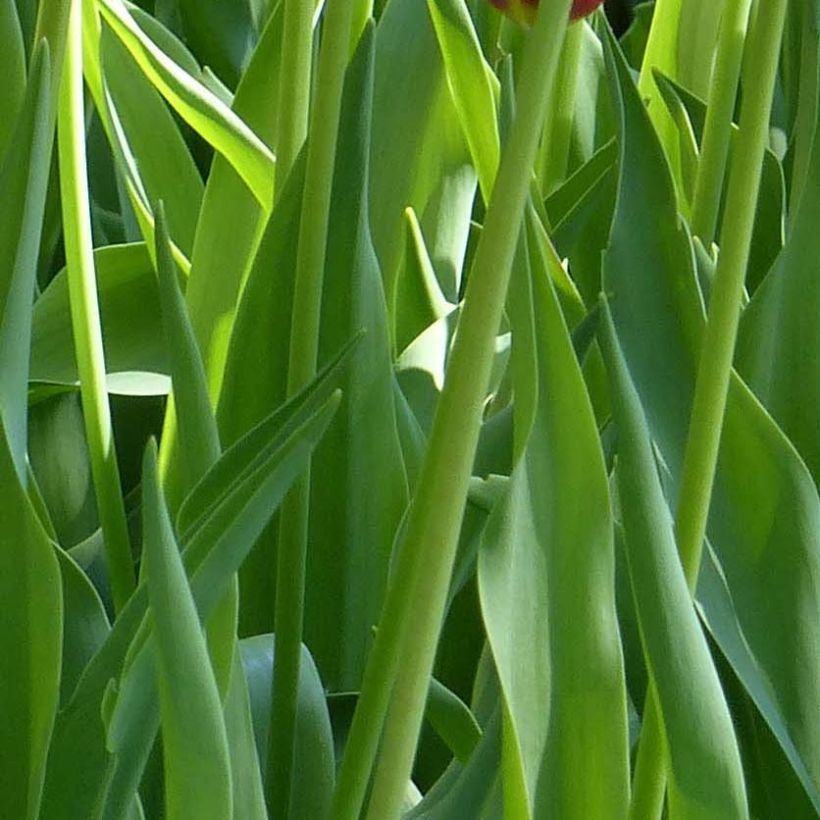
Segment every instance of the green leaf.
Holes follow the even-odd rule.
[[[358,689],[373,626],[379,619],[393,540],[407,501],[407,487],[395,416],[393,377],[388,316],[380,273],[369,229],[368,191],[374,48],[373,28],[366,28],[345,80],[331,205],[326,264],[334,276],[327,277],[323,288],[319,361],[328,361],[362,328],[365,332],[341,384],[344,397],[337,416],[313,456],[306,597],[305,642],[310,646],[325,684],[335,690]],[[352,498],[368,498],[368,504],[349,504]]]
[[[155,202],[161,199],[166,205],[170,232],[177,246],[190,258],[204,187],[199,172],[176,124],[164,101],[154,88],[128,50],[107,25],[103,26],[100,38],[100,58],[104,88],[104,112],[111,124],[108,129],[108,137],[118,161],[120,172],[124,172],[133,180],[143,208],[150,210]]]
[[[227,735],[217,686],[197,612],[158,482],[155,445],[149,442],[144,461],[143,485],[144,571],[147,577],[149,608],[157,650],[156,664],[163,740],[167,817],[171,820],[193,816],[221,820],[231,815],[232,802],[230,764]]]
[[[427,5],[441,52],[448,85],[480,183],[485,202],[489,201],[500,159],[500,142],[496,112],[496,100],[500,92],[498,81],[483,57],[478,39],[467,9],[464,0],[428,0]]]
[[[707,534],[715,555],[706,552],[696,595],[707,626],[776,737],[816,807],[820,807],[820,703],[812,693],[820,689],[820,631],[815,619],[807,619],[804,613],[820,611],[820,501],[812,478],[785,437],[739,379],[732,376]],[[660,148],[632,82],[620,60],[612,57],[610,64],[613,92],[622,116],[619,199],[610,245],[604,261],[605,283],[617,336],[650,430],[669,473],[667,499],[676,499],[683,457],[704,319],[691,244],[679,221],[672,182]]]
[[[48,748],[59,700],[63,618],[63,604],[59,565],[52,546],[33,509],[17,475],[5,431],[0,423],[0,481],[4,494],[0,510],[0,595],[4,604],[0,609],[0,655],[3,659],[3,683],[0,687],[0,753],[4,762],[0,768],[0,816],[12,818],[38,818]]]
[[[183,119],[187,122],[228,159],[265,209],[269,211],[272,205],[273,194],[274,158],[271,152],[253,131],[217,97],[158,48],[139,27],[121,0],[100,0],[99,7],[105,20],[129,51],[143,72]]]
[[[62,705],[69,702],[83,671],[110,634],[109,620],[98,594],[88,578],[69,554],[61,549],[55,549],[60,568],[64,616],[62,658],[60,681]]]
[[[170,367],[163,340],[157,280],[144,243],[125,245],[98,248],[94,253],[103,332],[109,391],[130,395],[158,395],[168,392]],[[35,304],[33,315],[30,380],[72,386],[78,383],[66,272],[62,269]]]
[[[191,525],[183,531],[184,559],[201,618],[206,619],[227,591],[230,580],[289,487],[301,470],[338,404],[338,395],[331,394],[333,368],[247,437],[226,452],[200,484],[213,494],[193,492],[190,503]],[[145,585],[139,587],[115,622],[107,640],[87,666],[70,701],[59,714],[52,741],[41,817],[59,820],[87,820],[99,805],[129,806],[131,784],[137,783],[157,726],[145,708],[156,708],[156,699],[151,707],[150,685],[140,684],[139,680],[153,681],[152,665],[144,665],[153,655],[139,652],[125,679],[132,688],[137,706],[132,710],[140,719],[124,720],[119,729],[111,729],[113,741],[130,755],[118,774],[119,793],[113,795],[106,780],[111,758],[106,749],[105,727],[99,715],[110,680],[120,676],[127,652],[145,617],[147,598]]]
[[[3,193],[3,217],[0,221],[0,415],[19,480],[26,485],[27,395],[31,330],[31,311],[51,157],[53,117],[50,101],[50,59],[48,46],[44,41],[36,50],[21,116],[0,169],[0,189]]]
[[[615,606],[612,524],[606,472],[594,417],[574,350],[547,272],[549,264],[533,232],[534,215],[528,211],[525,244],[520,248],[510,295],[510,313],[513,326],[513,381],[515,393],[515,467],[505,496],[492,512],[483,536],[478,565],[482,609],[506,704],[504,755],[504,790],[533,817],[626,816],[629,791],[626,696]],[[518,646],[527,645],[528,662],[521,664]]]
[[[816,484],[820,484],[820,432],[816,421],[820,416],[820,368],[817,356],[810,352],[820,350],[820,330],[815,320],[820,310],[820,285],[813,274],[817,253],[820,248],[817,226],[820,215],[820,140],[816,137],[804,189],[786,246],[744,313],[739,331],[736,359],[737,369],[797,449],[811,471]]]
[[[0,92],[0,111],[4,112],[0,124],[0,163],[2,162],[6,149],[12,137],[15,124],[24,103],[26,87],[26,57],[22,30],[14,0],[0,0],[0,40],[4,45],[0,55],[0,74],[4,79]]]
[[[207,183],[194,244],[186,296],[192,325],[196,334],[208,377],[209,391],[213,401],[218,399],[237,302],[255,256],[267,215],[228,161],[218,154],[213,161]],[[248,124],[268,146],[274,145],[277,95],[271,90],[278,88],[282,26],[281,4],[279,2],[264,31],[237,89],[233,105],[233,111]]]
[[[433,677],[431,683],[425,715],[432,726],[460,762],[466,763],[481,738],[482,732],[468,706],[453,692]]]
[[[291,789],[291,799],[288,816],[292,820],[308,820],[327,816],[335,778],[335,765],[333,739],[324,688],[314,661],[308,649],[303,645],[301,657],[295,733],[294,766],[295,779]],[[254,733],[259,763],[263,771],[267,771],[268,739],[274,654],[274,635],[264,634],[244,639],[239,643],[242,661],[248,681]]]
[[[612,386],[614,415],[618,433],[617,479],[629,571],[644,653],[657,696],[663,722],[669,778],[669,810],[671,818],[740,818],[748,816],[743,770],[729,710],[709,650],[695,612],[675,542],[673,524],[656,469],[649,432],[641,405],[620,349],[608,307],[603,302],[600,338]]]
[[[185,38],[199,58],[217,73],[223,81],[233,87],[240,75],[255,42],[256,34],[251,5],[247,0],[233,0],[227,3],[223,0],[177,0]]]
[[[156,259],[162,322],[169,356],[184,476],[182,487],[186,494],[204,475],[217,460],[221,449],[216,424],[209,400],[205,373],[196,340],[189,321],[172,256],[168,228],[163,203],[160,202],[155,211],[156,229]]]
[[[417,216],[411,207],[405,211],[406,247],[404,261],[399,273],[394,311],[396,325],[395,332],[396,349],[401,352],[425,329],[443,317],[455,307],[443,297]]]
[[[234,652],[230,682],[224,706],[225,721],[228,738],[232,771],[233,817],[245,820],[267,820],[261,769],[262,762],[254,736],[255,725],[252,716],[248,682],[243,665],[240,644],[236,642]]]
[[[401,235],[404,208],[412,206],[418,215],[446,298],[454,302],[458,292],[477,178],[470,167],[470,155],[447,82],[441,53],[426,5],[415,0],[390,0],[380,18],[377,31],[375,79],[371,141],[379,149],[373,153],[370,177],[370,199],[373,240],[381,267],[389,306],[392,302],[402,252]]]

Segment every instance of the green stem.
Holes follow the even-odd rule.
[[[702,143],[701,155],[697,171],[692,218],[692,231],[708,246],[714,240],[732,132],[733,116],[751,6],[751,0],[727,0],[720,29],[718,48],[711,87]]]
[[[327,0],[317,72],[317,88],[308,137],[306,167],[298,245],[289,355],[288,394],[293,396],[314,377],[317,364],[322,297],[330,205],[345,71],[349,55],[352,6],[350,0]],[[271,700],[268,766],[268,804],[272,817],[287,817],[290,799],[299,673],[304,612],[304,594],[310,474],[309,466],[286,498],[281,511],[275,610],[275,659]]]
[[[564,180],[567,172],[574,120],[581,56],[585,33],[583,21],[568,26],[558,68],[553,105],[542,145],[540,163],[542,170],[541,177],[543,193],[547,194]]]
[[[690,588],[694,591],[698,577],[728,392],[742,297],[760,186],[762,162],[768,139],[771,109],[785,16],[787,0],[768,0],[766,6],[760,8],[750,42],[749,92],[744,99],[735,156],[732,163],[720,244],[720,253],[711,294],[684,460],[676,519],[678,547]]]
[[[74,0],[71,6],[63,77],[60,89],[58,115],[59,154],[65,249],[66,253],[71,316],[83,409],[99,518],[103,534],[115,609],[120,610],[136,587],[133,564],[112,430],[105,379],[105,367],[92,244],[86,159],[82,64],[81,0]]]
[[[310,0],[285,0],[280,72],[279,77],[278,114],[276,152],[277,159],[275,191],[281,191],[307,135],[309,116],[311,69],[312,59],[312,24],[314,3]]]
[[[655,820],[661,817],[664,803],[666,781],[665,752],[659,710],[654,686],[650,684],[646,694],[638,752],[632,786],[632,797],[630,805],[629,820]]]
[[[721,234],[721,249],[711,293],[684,459],[675,524],[678,548],[690,590],[694,593],[699,573],[731,374],[732,363],[760,184],[762,164],[766,146],[787,0],[769,0],[765,8],[760,7],[750,39],[747,87],[755,91],[745,96],[730,174],[725,213]],[[648,698],[644,714],[650,717],[641,734],[641,746],[647,743],[646,768],[633,794],[633,804],[645,800],[644,789],[649,792],[662,776],[664,757],[651,751],[660,748],[660,723]],[[634,813],[633,818],[658,818],[660,813],[643,815]]]
[[[478,436],[495,343],[539,139],[550,100],[570,7],[569,0],[545,0],[525,51],[517,97],[517,113],[502,159],[473,266],[442,393],[439,399],[422,470],[366,672],[338,779],[331,816],[337,820],[356,820],[360,812],[389,701],[393,696],[368,816],[382,820],[397,818],[410,774],[435,655]]]

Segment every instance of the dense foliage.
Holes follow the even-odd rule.
[[[813,818],[820,814],[820,107],[820,6],[816,0],[657,0],[653,3],[539,0],[273,0],[0,0],[0,818],[235,820],[493,820]]]

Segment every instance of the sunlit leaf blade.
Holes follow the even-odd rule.
[[[12,818],[38,818],[48,748],[59,700],[63,613],[60,571],[53,547],[39,522],[16,473],[5,431],[0,423],[0,485],[4,489],[0,509],[0,595],[4,604],[0,608],[0,656],[3,660],[2,684],[0,688],[0,757],[0,816]]]
[[[53,117],[50,100],[50,61],[48,45],[43,41],[36,50],[22,111],[0,170],[3,216],[0,222],[0,415],[19,480],[24,484],[26,480],[25,456],[27,433],[27,388],[31,331],[31,310],[51,157]]]
[[[100,9],[106,21],[128,49],[145,74],[181,116],[230,161],[264,208],[271,209],[273,193],[274,159],[272,153],[238,116],[225,106],[223,102],[175,63],[148,38],[136,23],[121,0],[100,0]]]
[[[484,200],[488,203],[500,159],[500,142],[497,123],[495,99],[499,92],[499,84],[483,57],[478,40],[464,0],[428,0],[427,5],[440,47],[448,84],[479,179]]]
[[[166,204],[169,230],[176,244],[190,258],[204,187],[196,165],[175,121],[165,102],[151,84],[127,49],[108,26],[102,26],[99,46],[105,97],[104,104],[110,122],[109,139],[118,142],[116,153],[127,168],[140,196],[144,207],[150,209],[156,201],[161,200]]]
[[[186,289],[186,302],[205,368],[211,401],[217,405],[226,371],[229,346],[240,295],[256,259],[263,255],[258,249],[267,214],[233,167],[223,156],[218,154],[214,157],[208,179],[196,233],[190,273]],[[232,108],[269,145],[274,144],[277,96],[269,91],[278,87],[279,51],[282,34],[282,6],[281,2],[272,14],[237,89]],[[175,507],[180,499],[179,476],[174,407],[169,405],[160,452],[164,473],[164,486],[171,505]]]
[[[741,818],[748,815],[742,766],[728,707],[692,602],[675,543],[672,522],[658,476],[645,417],[618,344],[608,307],[603,306],[600,338],[613,389],[614,416],[618,433],[617,479],[627,559],[644,652],[661,709],[669,763],[669,809],[671,818]]]
[[[163,744],[167,817],[174,820],[193,816],[218,820],[231,816],[232,800],[228,743],[219,695],[197,612],[158,482],[155,445],[149,443],[144,462],[143,486],[144,554],[151,618],[157,650],[157,673]]]
[[[331,725],[323,686],[311,654],[303,644],[302,649],[297,707],[294,776],[288,817],[294,820],[308,820],[325,816],[329,807],[335,776],[335,766]],[[274,652],[273,634],[263,634],[244,639],[239,643],[242,661],[248,681],[255,739],[259,762],[263,770],[267,771],[268,737]]]
[[[517,778],[526,792],[517,798],[533,817],[625,816],[628,803],[629,779],[625,685],[615,609],[612,525],[606,472],[594,419],[575,354],[547,273],[547,263],[530,230],[526,231],[529,253],[519,251],[509,308],[513,325],[513,367],[517,461],[506,494],[490,516],[479,553],[478,571],[483,613],[509,716],[509,745],[505,734],[505,795],[513,792]],[[516,650],[521,640],[528,648],[527,664],[521,664]]]
[[[220,155],[215,157],[208,178],[193,250],[191,271],[186,290],[186,300],[205,364],[211,398],[216,402],[221,384],[234,314],[241,290],[250,269],[264,223],[264,211],[228,161]],[[274,143],[276,116],[276,94],[271,91],[278,87],[279,49],[282,33],[280,2],[265,28],[236,92],[232,109],[269,145]]]
[[[812,693],[820,689],[820,625],[815,613],[820,611],[820,501],[812,478],[787,440],[740,380],[732,376],[707,534],[718,563],[706,552],[696,595],[709,629],[779,741],[815,806],[820,808],[820,701]],[[605,283],[617,336],[652,435],[669,472],[668,501],[676,496],[688,426],[703,319],[691,244],[676,216],[676,202],[667,167],[626,67],[609,51],[613,94],[622,115],[621,174],[617,213],[605,262]]]

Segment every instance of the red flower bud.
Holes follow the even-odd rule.
[[[490,0],[491,4],[518,23],[528,26],[534,22],[539,0]],[[573,0],[570,15],[570,20],[576,20],[587,16],[601,4],[604,0]]]

